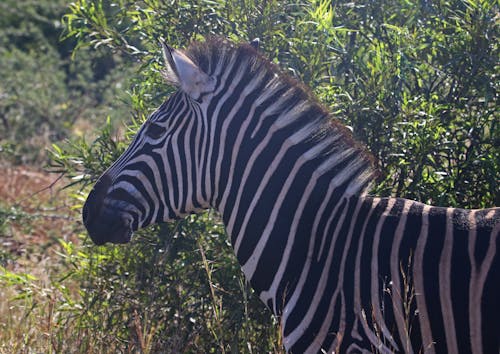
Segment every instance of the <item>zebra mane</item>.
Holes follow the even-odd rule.
[[[267,81],[275,86],[286,87],[286,94],[290,99],[286,103],[292,102],[297,105],[306,103],[307,111],[320,119],[316,119],[317,128],[314,138],[318,140],[325,140],[330,139],[335,141],[334,146],[346,150],[354,150],[357,155],[357,161],[361,167],[358,174],[359,183],[363,185],[360,192],[365,192],[378,172],[375,168],[375,158],[364,145],[354,139],[350,130],[329,112],[318,100],[307,86],[298,80],[283,72],[279,66],[273,63],[262,54],[255,47],[248,43],[237,44],[220,37],[210,37],[202,42],[192,42],[184,52],[201,70],[210,75],[214,74],[218,68],[223,67],[231,62],[237,62],[240,70],[244,70],[249,76],[258,73]],[[301,118],[300,114],[297,118]]]

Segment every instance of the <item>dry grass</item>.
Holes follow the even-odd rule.
[[[66,281],[63,285],[52,280],[62,277],[66,270],[59,242],[60,238],[76,240],[75,227],[78,215],[71,207],[69,193],[61,189],[64,185],[63,181],[56,176],[31,167],[0,165],[0,214],[0,253],[0,353],[58,352],[60,345],[58,338],[63,331],[61,327],[64,322],[61,311],[56,311],[56,307],[73,306],[70,297],[77,297],[77,286]]]

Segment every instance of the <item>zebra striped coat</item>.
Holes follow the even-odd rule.
[[[351,137],[350,132],[331,116],[303,86],[284,75],[250,45],[236,45],[220,39],[212,39],[202,43],[194,43],[185,52],[164,46],[166,66],[163,77],[179,89],[148,118],[125,153],[102,175],[89,195],[83,210],[83,219],[92,240],[98,244],[128,242],[135,230],[157,222],[169,221],[210,207],[219,211],[245,276],[262,300],[280,318],[285,348],[291,353],[354,352],[499,353],[500,323],[500,209],[470,210],[436,207],[400,198],[377,198],[366,194],[375,173],[371,155]]]

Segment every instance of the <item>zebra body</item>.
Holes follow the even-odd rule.
[[[249,45],[235,45],[218,39],[192,45],[185,53],[164,46],[167,67],[164,73],[166,80],[180,88],[145,123],[125,153],[103,174],[90,194],[83,211],[84,223],[96,244],[128,242],[135,230],[153,223],[172,220],[207,208],[213,208],[219,211],[244,274],[264,303],[280,318],[285,348],[291,353],[342,352],[451,352],[499,353],[500,321],[500,258],[497,252],[499,247],[500,209],[470,210],[435,207],[400,198],[376,198],[365,194],[374,175],[371,155],[352,139],[348,130],[330,116],[302,86],[283,75]]]

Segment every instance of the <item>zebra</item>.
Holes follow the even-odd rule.
[[[258,296],[280,320],[284,348],[290,353],[404,352],[409,353],[500,353],[500,263],[499,250],[500,208],[477,210],[437,207],[406,199],[370,196],[368,192],[376,173],[374,159],[364,146],[354,140],[350,131],[338,121],[321,105],[304,85],[286,75],[259,52],[257,42],[238,44],[219,38],[212,38],[191,44],[186,50],[174,49],[162,43],[165,67],[162,73],[167,83],[178,89],[148,117],[127,149],[96,182],[83,207],[83,222],[95,244],[130,242],[134,230],[156,223],[170,221],[210,208],[218,211],[245,276]]]

